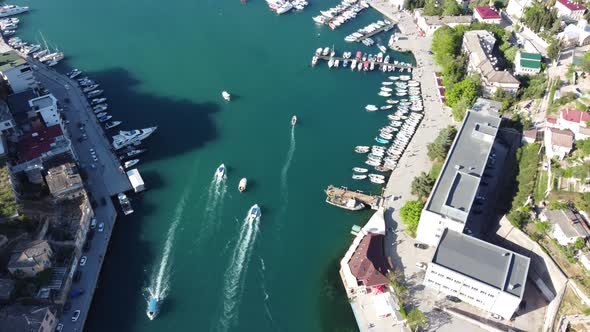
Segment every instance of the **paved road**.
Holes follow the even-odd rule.
[[[85,266],[78,266],[78,270],[82,271],[80,280],[72,284],[72,288],[81,288],[86,292],[82,295],[70,300],[71,308],[63,314],[60,320],[64,325],[64,331],[82,331],[92,299],[102,264],[103,258],[106,252],[117,214],[116,210],[110,197],[119,192],[129,190],[131,186],[125,173],[121,171],[119,161],[110,149],[109,142],[80,90],[73,81],[49,68],[31,60],[37,80],[56,97],[64,109],[64,116],[70,121],[66,126],[77,158],[81,166],[87,173],[86,189],[93,197],[97,203],[94,209],[97,225],[104,222],[104,231],[99,233],[96,229],[89,251],[82,254],[88,257]],[[71,322],[71,316],[75,310],[81,310],[81,314],[77,322]],[[84,124],[87,140],[79,140],[83,133],[78,124]],[[98,162],[93,161],[89,149],[94,148],[98,157]],[[95,168],[90,167],[93,163]]]

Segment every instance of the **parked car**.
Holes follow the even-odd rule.
[[[85,265],[87,261],[87,256],[82,256],[80,260],[80,266],[85,266]]]
[[[104,228],[104,223],[100,223],[98,227],[98,232],[103,232]]]
[[[74,310],[74,313],[72,317],[72,322],[76,322],[77,321],[79,317],[81,312],[80,310],[76,310],[75,312]]]
[[[96,218],[93,217],[91,220],[91,224],[90,225],[91,229],[94,229],[96,226]]]
[[[449,295],[447,295],[446,298],[448,300],[455,303],[459,303],[462,302],[461,299],[460,299],[457,297]]]
[[[428,245],[421,243],[414,243],[414,246],[419,249],[427,249],[428,247]]]
[[[64,327],[63,323],[59,323],[56,327],[55,331],[57,332],[61,332],[62,331]]]

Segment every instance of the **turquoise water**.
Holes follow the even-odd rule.
[[[41,30],[47,40],[66,53],[68,66],[81,68],[104,86],[116,119],[124,120],[123,128],[137,128],[157,124],[160,130],[147,142],[148,150],[139,167],[150,190],[132,200],[136,214],[118,219],[87,324],[87,331],[231,330],[236,331],[353,331],[357,328],[339,279],[339,259],[351,241],[350,226],[365,223],[371,212],[349,213],[325,204],[323,190],[328,184],[353,185],[350,168],[363,165],[362,159],[351,151],[355,145],[368,145],[386,119],[383,113],[366,113],[363,105],[379,103],[377,92],[385,74],[329,70],[324,63],[313,69],[308,66],[315,48],[334,45],[338,51],[364,49],[361,44],[352,46],[342,41],[345,35],[381,17],[371,9],[337,31],[315,25],[310,18],[337,1],[313,2],[304,12],[278,16],[269,11],[264,1],[253,1],[244,6],[238,1],[97,1],[54,0],[16,3],[29,5],[34,11],[21,17],[20,37],[33,41]],[[169,286],[158,317],[152,322],[146,318],[146,288],[154,286],[168,244],[168,267],[160,273]],[[211,187],[213,172],[222,161],[229,168],[225,189]],[[262,207],[262,219],[250,225],[242,222],[250,206],[256,202]],[[240,195],[236,188],[241,177],[248,177],[248,190]],[[231,103],[222,102],[220,91],[229,90],[235,98]],[[292,133],[290,118],[295,113],[300,120]],[[380,187],[364,184],[363,190],[380,192]],[[407,56],[397,55],[397,59],[408,61]]]

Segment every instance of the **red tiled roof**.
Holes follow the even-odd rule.
[[[383,285],[388,283],[388,279],[386,275],[390,267],[385,256],[383,246],[384,236],[376,234],[369,234],[364,236],[348,263],[351,271],[355,278],[365,286],[374,286]]]
[[[585,10],[586,8],[584,5],[572,2],[568,0],[558,0],[558,2],[567,8],[572,11],[581,10]]]
[[[572,109],[562,109],[561,112],[561,118],[568,122],[583,123],[590,121],[590,113]]]
[[[549,123],[555,124],[557,123],[557,119],[555,118],[548,118],[545,120]]]
[[[27,134],[18,142],[17,147],[19,162],[24,162],[32,160],[39,157],[44,153],[51,151],[51,144],[55,142],[56,138],[64,135],[59,125],[56,125],[51,127],[45,127],[33,132]]]
[[[482,19],[499,19],[501,18],[499,13],[494,10],[494,8],[487,6],[481,6],[475,8],[476,11]]]

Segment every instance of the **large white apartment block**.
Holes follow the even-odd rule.
[[[530,262],[529,258],[470,236],[445,229],[425,275],[423,284],[445,294],[457,297],[463,301],[490,313],[498,315],[505,319],[510,319],[518,308],[523,298]]]
[[[15,94],[37,86],[32,69],[27,62],[14,51],[10,51],[0,54],[0,74],[4,80],[6,80]]]
[[[465,231],[469,234],[477,233],[476,228],[483,227],[479,221],[475,222],[465,230],[469,216],[474,215],[476,220],[483,212],[474,206],[475,201],[481,202],[486,200],[483,194],[478,192],[488,160],[494,159],[492,149],[501,120],[496,112],[483,110],[479,111],[469,110],[458,132],[438,178],[421,215],[417,233],[417,240],[430,245],[436,245],[447,228],[460,233]]]

